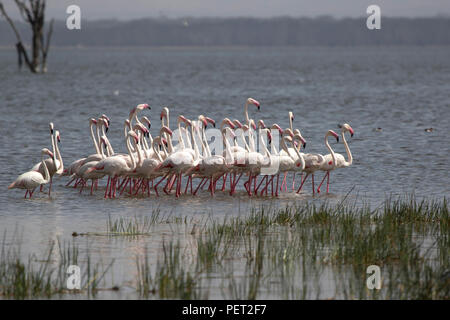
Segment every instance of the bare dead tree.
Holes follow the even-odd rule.
[[[47,72],[47,58],[50,45],[50,40],[53,29],[53,18],[51,21],[47,32],[46,41],[45,41],[44,36],[45,14],[46,0],[28,0],[27,2],[22,0],[14,0],[24,21],[28,23],[32,30],[31,53],[31,60],[30,58],[19,33],[12,20],[7,14],[1,1],[0,2],[0,12],[5,18],[15,33],[17,40],[16,47],[18,55],[18,64],[20,69],[24,61],[32,73]]]

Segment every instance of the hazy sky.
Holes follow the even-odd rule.
[[[314,17],[320,15],[331,15],[337,17],[353,17],[366,16],[367,5],[374,4],[380,5],[382,16],[400,16],[407,17],[445,15],[450,16],[450,0],[322,0],[184,0],[47,0],[47,8],[48,16],[64,20],[68,15],[64,12],[69,4],[76,4],[80,6],[83,19],[96,19],[115,18],[125,20],[144,17],[155,17],[163,15],[169,17],[192,16],[238,16],[267,17],[285,15],[297,17],[302,16]],[[17,18],[18,14],[13,0],[1,0],[12,17]]]

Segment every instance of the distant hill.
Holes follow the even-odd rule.
[[[65,25],[65,21],[56,21],[51,45],[66,46],[223,46],[237,45],[252,46],[292,46],[315,45],[336,46],[369,45],[450,45],[450,18],[446,17],[422,18],[394,18],[382,17],[381,24],[381,30],[367,30],[366,25],[366,17],[356,18],[335,19],[330,17],[303,18],[278,17],[269,19],[253,18],[181,18],[177,19],[157,18],[152,18],[127,21],[107,20],[95,21],[82,21],[82,30],[68,30]],[[15,41],[14,35],[5,21],[0,17],[0,46],[13,45]],[[16,22],[25,40],[29,38],[28,26],[21,22]]]

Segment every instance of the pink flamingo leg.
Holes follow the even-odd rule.
[[[308,172],[303,180],[303,176],[302,179],[302,181],[300,186],[297,191],[298,194],[301,190],[309,175],[309,174]]]
[[[77,177],[75,176],[71,179],[73,180],[71,180],[64,186],[69,186],[73,181],[77,179]]]
[[[328,172],[327,183],[327,195],[329,192],[329,184],[330,176],[330,172]]]
[[[107,194],[110,182],[110,177],[108,177],[107,184],[105,190],[104,198],[107,198]]]
[[[314,181],[314,174],[312,174],[312,184],[313,196],[315,194]]]
[[[49,198],[51,194],[52,181],[52,177],[50,177],[50,181],[48,194]]]
[[[256,188],[255,193],[257,193],[261,185],[264,181],[265,180],[267,184],[268,176],[269,175],[265,175],[261,180],[257,187]],[[264,188],[263,189],[264,191]],[[261,193],[262,195],[262,192]]]
[[[320,193],[320,189],[322,185],[325,180],[326,177],[328,176],[329,172],[328,170],[327,172],[324,176],[322,180],[317,189],[317,193]]]
[[[193,194],[195,196],[202,185],[204,181],[206,178],[202,178],[202,179],[195,190]]]
[[[276,187],[275,196],[278,197],[279,183],[279,174],[277,174],[277,178]]]
[[[286,179],[287,177],[287,172],[284,172],[284,175],[280,189],[280,191],[283,191],[283,187],[285,187],[285,191],[287,191]]]
[[[159,181],[158,181],[154,187],[155,192],[158,197],[159,195],[157,189],[158,185],[164,180],[168,177],[169,173],[167,173],[167,174],[163,176],[163,178]]]
[[[226,187],[226,183],[228,174],[227,172],[223,177],[223,184],[221,190],[222,191],[224,191]]]

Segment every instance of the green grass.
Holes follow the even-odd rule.
[[[372,209],[368,204],[361,207],[344,202],[337,205],[306,203],[288,205],[281,208],[262,206],[252,209],[247,215],[220,220],[209,217],[198,219],[160,214],[159,210],[153,211],[148,216],[108,219],[105,233],[83,233],[87,235],[126,236],[123,241],[154,241],[160,239],[157,225],[183,226],[165,237],[158,252],[146,251],[135,255],[136,273],[127,281],[136,291],[136,297],[159,299],[205,299],[209,298],[240,299],[450,299],[450,220],[447,200],[419,200],[412,195],[388,199],[378,208]],[[0,296],[17,299],[56,296],[67,297],[66,282],[66,269],[69,264],[82,264],[82,291],[74,293],[92,298],[99,291],[101,282],[106,289],[105,276],[111,265],[101,268],[102,264],[94,264],[88,249],[84,258],[80,260],[80,251],[74,242],[52,244],[39,261],[34,254],[24,261],[19,249],[5,244],[4,239],[0,258]],[[377,265],[381,268],[382,290],[369,290],[366,285],[368,265]]]
[[[3,239],[0,257],[0,297],[15,299],[46,298],[50,298],[56,295],[62,297],[70,293],[79,294],[86,298],[94,297],[99,289],[99,285],[105,275],[112,265],[113,261],[105,268],[99,263],[93,264],[88,250],[84,259],[79,259],[79,250],[75,243],[70,244],[58,241],[50,243],[42,257],[32,253],[25,261],[21,256],[20,251],[20,246],[16,245],[7,245],[7,235],[5,231]],[[67,268],[71,265],[79,265],[81,269],[81,289],[72,291],[67,289]],[[16,238],[14,242],[20,242]]]
[[[361,208],[350,205],[307,204],[287,206],[281,209],[260,207],[253,209],[248,216],[227,219],[223,222],[209,221],[195,237],[192,250],[197,258],[189,265],[183,262],[183,269],[195,270],[192,283],[211,278],[221,278],[220,289],[224,298],[239,299],[277,298],[292,299],[312,298],[379,299],[449,299],[450,269],[448,256],[449,242],[449,218],[447,201],[419,200],[411,196],[388,200],[379,209],[371,210],[368,205]],[[366,289],[366,267],[376,264],[382,269],[383,287],[380,291]],[[158,298],[166,297],[163,284],[153,291]],[[174,264],[165,260],[158,260],[159,269],[165,269]],[[330,274],[325,283],[332,284],[334,290],[331,294],[320,278]],[[155,273],[152,280],[164,284],[158,278],[168,275]],[[175,255],[180,255],[181,251],[170,251]],[[179,240],[174,239],[176,246],[180,247]],[[182,257],[173,257],[177,262]],[[183,290],[176,296],[181,298]]]

